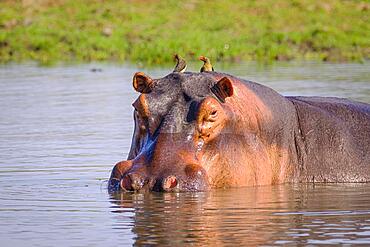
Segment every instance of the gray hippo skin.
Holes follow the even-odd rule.
[[[299,167],[298,171],[301,181],[325,182],[366,182],[370,181],[370,106],[366,104],[338,98],[310,97],[287,97],[294,105],[296,109],[298,121],[298,132],[295,138],[299,160]]]

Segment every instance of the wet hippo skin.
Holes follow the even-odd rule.
[[[139,72],[134,75],[133,82],[134,89],[140,93],[138,99],[133,103],[135,128],[128,160],[120,162],[113,168],[108,187],[109,191],[201,191],[213,188],[251,186],[277,184],[289,182],[370,182],[370,105],[338,98],[308,97],[284,97],[268,87],[221,73],[214,72],[192,73],[172,73],[160,79],[153,79],[143,73]]]

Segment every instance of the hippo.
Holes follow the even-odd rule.
[[[154,79],[139,71],[133,77],[133,87],[140,94],[133,104],[135,125],[131,146],[127,160],[118,163],[114,166],[108,184],[108,191],[131,191],[135,192],[148,191],[178,192],[183,191],[204,191],[215,188],[269,185],[288,183],[361,183],[370,182],[370,105],[345,99],[330,97],[285,97],[268,87],[224,73],[210,71],[200,73],[186,72],[182,73],[174,72],[160,79]]]

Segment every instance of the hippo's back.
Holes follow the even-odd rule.
[[[301,171],[300,180],[305,180],[321,182],[370,182],[370,105],[345,99],[324,97],[287,97],[295,106],[297,114],[299,129],[296,140],[300,158],[301,166]]]
[[[353,101],[348,99],[332,97],[312,97],[294,96],[289,97],[285,97],[294,103],[299,102],[323,109],[336,115],[339,117],[345,117],[348,115],[358,115],[358,117],[366,117],[369,121],[370,115],[370,105],[365,103]]]

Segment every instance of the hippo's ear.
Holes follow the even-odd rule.
[[[211,90],[215,95],[221,102],[225,103],[225,99],[233,95],[233,86],[231,81],[228,77],[224,77],[218,81],[211,89]]]
[[[153,79],[146,75],[142,72],[136,72],[133,78],[133,86],[136,91],[142,93],[150,93],[154,87],[155,85]]]

